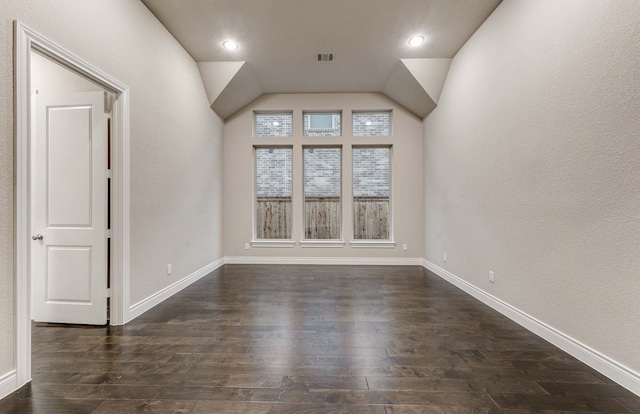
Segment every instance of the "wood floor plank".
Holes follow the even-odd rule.
[[[225,265],[122,327],[67,326],[55,324],[35,324],[33,330],[33,382],[0,402],[0,413],[130,413],[147,412],[197,414],[371,413],[375,414],[462,413],[530,414],[571,412],[640,413],[640,398],[419,266],[335,266]]]
[[[372,376],[366,378],[370,390],[387,390],[426,391],[439,391],[462,392],[472,392],[468,381],[442,378],[430,378],[376,377]],[[481,393],[486,391],[477,391]]]
[[[213,413],[222,414],[236,414],[240,413],[247,414],[268,414],[272,408],[274,404],[266,403],[257,403],[218,401],[198,401],[190,414],[209,414]]]
[[[630,412],[640,414],[640,398],[634,397],[632,398],[615,398],[615,400],[628,409]]]
[[[511,409],[532,409],[538,411],[552,410],[574,412],[623,413],[631,412],[612,398],[599,398],[571,396],[540,395],[520,394],[491,394],[491,397],[500,408]]]
[[[618,385],[612,384],[583,384],[565,383],[539,382],[538,384],[550,394],[553,395],[565,395],[591,397],[610,397],[633,398],[634,394]]]
[[[385,411],[384,406],[378,405],[352,405],[330,404],[274,404],[268,414],[355,414],[386,414]]]
[[[364,390],[368,389],[367,381],[365,377],[353,377],[331,376],[303,376],[294,375],[290,376],[285,376],[282,383],[282,388],[287,390],[298,389],[355,389]]]
[[[188,414],[192,413],[197,401],[181,401],[159,400],[109,400],[101,403],[92,414],[136,413],[172,414]]]
[[[59,399],[36,398],[32,399],[14,398],[6,398],[0,401],[0,412],[4,414],[79,414],[93,413],[103,401],[96,400]]]

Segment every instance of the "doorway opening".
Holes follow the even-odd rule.
[[[31,110],[30,150],[31,158],[30,169],[32,242],[30,246],[32,321],[40,323],[106,325],[109,317],[108,310],[110,275],[109,270],[110,230],[109,199],[110,191],[109,124],[112,117],[111,104],[114,95],[100,86],[35,51],[31,51],[30,60]]]
[[[46,263],[48,282],[60,282],[59,287],[47,292],[47,304],[77,304],[93,301],[87,294],[87,288],[93,289],[92,281],[78,281],[68,276],[73,273],[80,274],[82,269],[91,269],[102,277],[104,306],[100,306],[106,324],[107,301],[109,295],[109,325],[122,325],[129,320],[129,88],[16,20],[14,24],[15,103],[16,193],[15,197],[16,301],[15,386],[19,388],[31,380],[31,322],[33,318],[32,295],[35,267]],[[44,137],[46,151],[39,151],[32,139],[38,139],[37,130],[47,130],[47,134],[56,132],[57,127],[63,139],[57,148],[49,147]],[[87,125],[97,119],[105,132],[95,157],[86,155],[100,142],[95,137],[102,135]],[[59,93],[45,89],[63,89],[66,95],[59,105],[44,96]],[[92,241],[77,242],[64,231],[91,234]],[[37,222],[37,215],[31,214],[39,208],[43,211],[47,226]],[[74,184],[67,187],[64,179],[59,179],[69,169]],[[33,243],[41,243],[48,239],[52,245],[40,250],[33,248]],[[48,101],[47,109],[38,116],[37,107]],[[46,187],[46,198],[33,193]],[[104,191],[92,191],[95,183],[101,184]],[[82,147],[86,150],[79,154],[67,150]],[[42,91],[42,96],[33,97],[39,84]],[[48,259],[33,264],[38,254]],[[63,101],[71,94],[76,101]],[[38,180],[45,182],[45,186],[33,184]],[[49,234],[36,233],[44,228]],[[55,160],[37,158],[55,156]],[[36,169],[42,162],[48,167]],[[82,103],[86,99],[91,99],[91,104]],[[82,130],[90,140],[82,138]],[[100,264],[91,262],[97,257]],[[101,253],[93,257],[94,250]],[[47,70],[39,72],[45,66]]]

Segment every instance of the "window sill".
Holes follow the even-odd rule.
[[[251,242],[251,246],[257,248],[293,248],[295,245],[295,241],[291,240],[255,240]]]
[[[307,248],[343,248],[345,244],[343,241],[323,240],[315,240],[313,241],[309,240],[305,240],[300,242],[300,246]]]
[[[350,241],[350,247],[355,248],[395,248],[396,243],[392,241],[364,240],[360,240],[356,241]]]

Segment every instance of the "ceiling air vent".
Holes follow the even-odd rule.
[[[330,62],[334,60],[334,53],[317,53],[317,61],[328,61]]]

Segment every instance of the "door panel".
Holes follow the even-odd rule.
[[[107,321],[106,293],[107,289],[107,177],[107,133],[103,91],[61,94],[38,94],[35,108],[34,160],[32,164],[33,194],[32,226],[34,234],[43,236],[32,242],[33,320],[44,322],[104,325]]]
[[[92,299],[91,290],[91,277],[86,277],[92,273],[91,264],[92,250],[91,246],[77,247],[55,246],[48,246],[47,256],[46,283],[46,303],[52,304],[79,303],[90,304]]]
[[[48,172],[47,192],[48,202],[47,208],[48,226],[53,227],[71,226],[76,227],[91,227],[92,171],[92,151],[91,106],[61,106],[48,108],[47,132],[46,136]]]

